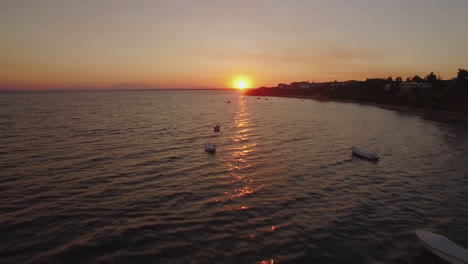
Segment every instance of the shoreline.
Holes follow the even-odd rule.
[[[281,97],[286,98],[305,99],[319,101],[323,102],[327,101],[343,103],[351,103],[365,105],[374,106],[383,109],[399,112],[417,115],[424,117],[435,119],[442,119],[448,121],[455,122],[468,123],[468,116],[462,114],[458,112],[449,110],[433,110],[402,105],[395,105],[381,104],[363,101],[354,100],[348,99],[335,99],[325,98],[314,96],[299,96],[267,95],[246,95],[244,96],[261,97]]]

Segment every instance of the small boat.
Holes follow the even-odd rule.
[[[436,255],[452,264],[468,264],[468,250],[456,244],[443,235],[435,234],[427,231],[417,230],[416,234],[422,242],[427,249]]]
[[[205,143],[204,146],[206,152],[211,153],[215,153],[216,151],[216,145],[212,143]]]
[[[214,126],[214,132],[220,132],[220,127],[221,126],[218,125]]]
[[[231,101],[227,101],[227,103],[231,103]]]
[[[374,152],[370,152],[361,148],[360,148],[353,146],[352,149],[352,153],[359,156],[372,160],[376,161],[377,160],[380,158],[378,154]]]

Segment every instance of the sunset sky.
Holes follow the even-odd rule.
[[[307,81],[362,80],[368,77],[424,76],[432,71],[446,79],[456,76],[458,68],[468,68],[468,14],[468,0],[302,0],[234,0],[169,0],[165,1],[151,0],[130,1],[124,0],[0,0],[0,88],[52,89],[88,87],[102,88],[121,83],[143,83],[161,88],[218,88],[231,87],[240,74],[250,79],[249,87],[272,86],[280,82]]]

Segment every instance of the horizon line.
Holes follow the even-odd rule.
[[[73,88],[69,89],[67,88],[45,89],[18,88],[9,88],[3,89],[5,88],[0,88],[0,92],[6,92],[25,91],[29,91],[33,92],[35,91],[39,92],[54,91],[162,91],[173,90],[171,91],[178,90],[180,91],[185,90],[225,90],[242,91],[236,88],[140,88],[130,89],[132,88],[124,89],[102,88]],[[258,88],[246,88],[242,90],[256,89]]]

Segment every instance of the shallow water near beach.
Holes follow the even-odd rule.
[[[74,91],[70,92],[12,92],[0,94],[0,258],[2,263],[377,263],[444,263],[425,249],[414,233],[417,228],[440,233],[468,249],[468,128],[466,124],[450,123],[358,104],[282,98],[262,98],[243,96],[236,92],[222,91]],[[381,158],[377,163],[350,155],[353,145],[377,151]],[[217,152],[211,155],[203,150],[204,142],[217,144]],[[215,124],[220,124],[221,132],[212,132]]]

